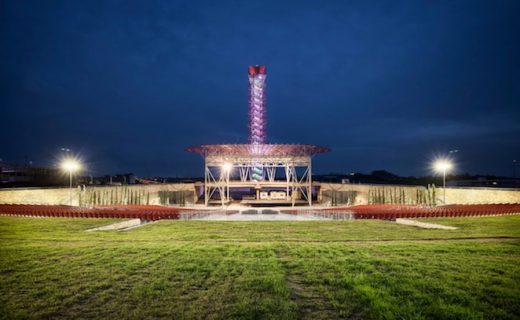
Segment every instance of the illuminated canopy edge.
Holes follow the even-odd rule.
[[[331,152],[329,148],[314,145],[300,144],[222,144],[213,144],[209,145],[194,146],[186,148],[186,151],[200,154],[204,156],[240,156],[253,157],[276,156],[311,156],[322,153]]]

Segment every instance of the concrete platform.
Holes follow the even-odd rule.
[[[456,227],[448,226],[437,224],[420,222],[415,220],[407,219],[402,219],[398,218],[397,220],[396,218],[396,223],[399,224],[413,226],[426,229],[439,229],[450,230],[454,230],[459,229]]]
[[[219,221],[308,221],[327,220],[331,220],[326,218],[312,215],[296,215],[281,213],[275,213],[271,212],[267,213],[262,213],[263,211],[268,210],[272,211],[274,210],[266,209],[258,210],[256,214],[251,211],[256,211],[256,209],[247,209],[240,213],[228,215],[220,214],[213,214],[206,216],[198,218],[193,218],[192,220]]]
[[[285,200],[241,200],[240,203],[242,205],[248,205],[253,207],[260,206],[264,207],[267,206],[292,206],[292,200],[287,200],[283,199]],[[304,200],[295,200],[295,205],[308,205],[308,201]]]

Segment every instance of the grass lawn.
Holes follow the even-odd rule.
[[[227,319],[231,318],[312,319],[344,318],[359,319],[520,319],[520,216],[502,217],[451,219],[427,219],[428,222],[457,226],[458,230],[425,230],[383,221],[251,222],[163,221],[125,232],[110,231],[87,233],[86,229],[111,223],[105,219],[72,219],[0,217],[0,319],[28,318],[43,319],[108,318],[113,319],[124,318]]]

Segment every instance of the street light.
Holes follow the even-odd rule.
[[[437,160],[434,164],[434,168],[438,173],[442,173],[443,175],[443,203],[446,204],[446,174],[451,168],[452,170],[453,164],[447,159],[439,159],[441,160]]]
[[[69,183],[70,181],[69,188],[69,197],[70,205],[72,205],[72,174],[75,172],[79,171],[81,167],[78,161],[77,161],[73,159],[67,159],[62,162],[61,166],[63,170],[68,172],[69,174]]]

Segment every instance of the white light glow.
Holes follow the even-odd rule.
[[[81,166],[78,161],[71,159],[67,159],[62,162],[61,167],[64,170],[72,173],[73,172],[79,171],[81,168]]]
[[[434,164],[434,168],[436,172],[442,173],[447,172],[453,168],[453,164],[448,160],[444,159],[439,159],[441,160],[437,160]]]
[[[230,172],[233,166],[231,163],[224,163],[222,166],[222,170],[225,172]]]

